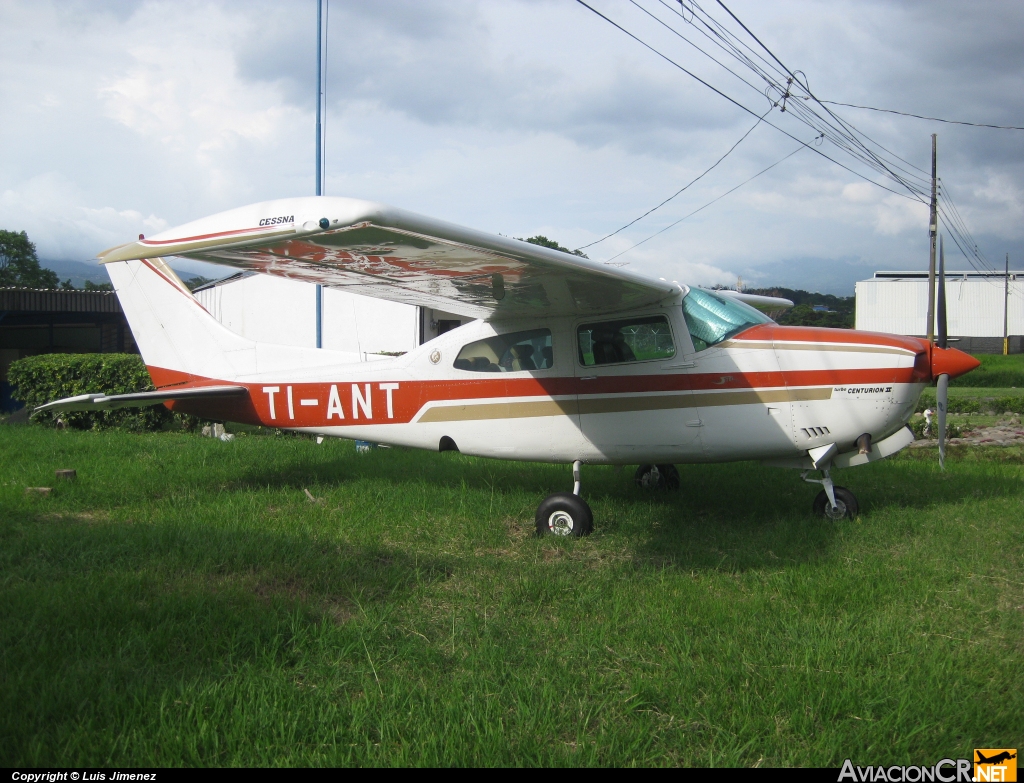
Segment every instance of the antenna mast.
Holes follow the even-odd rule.
[[[317,82],[316,105],[316,195],[322,195],[322,66],[322,30],[323,0],[317,0]]]

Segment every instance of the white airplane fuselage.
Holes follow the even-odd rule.
[[[282,354],[257,364],[282,368],[200,377],[148,363],[156,387],[234,383],[246,386],[249,398],[169,402],[172,409],[218,419],[431,450],[458,448],[461,453],[503,459],[601,464],[687,463],[796,458],[824,444],[836,444],[838,452],[849,451],[865,432],[876,442],[905,427],[929,378],[914,363],[927,347],[920,339],[836,329],[755,325],[704,351],[694,349],[679,302],[606,317],[620,319],[665,315],[672,332],[672,356],[587,366],[581,359],[577,329],[594,318],[548,318],[533,323],[520,318],[506,328],[499,322],[473,321],[397,358],[371,362],[331,361],[330,351],[262,346],[265,352]],[[502,333],[550,330],[551,355],[548,369],[475,371],[454,366],[463,347]]]

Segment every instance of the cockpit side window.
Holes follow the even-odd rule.
[[[476,372],[508,372],[546,370],[552,368],[553,360],[551,333],[548,329],[531,330],[495,336],[467,344],[462,348],[454,362],[455,369]]]
[[[703,289],[691,288],[683,300],[682,307],[685,320],[696,352],[700,352],[754,325],[773,322],[770,318],[747,304]]]
[[[665,359],[675,355],[675,347],[667,318],[663,316],[650,316],[580,325],[577,330],[579,358],[581,364],[585,366]]]

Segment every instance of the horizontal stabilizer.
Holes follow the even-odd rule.
[[[207,386],[186,388],[170,389],[117,395],[89,394],[80,395],[51,402],[36,408],[34,412],[55,411],[62,412],[107,410],[125,408],[142,408],[172,400],[185,400],[246,395],[247,389],[243,386]]]

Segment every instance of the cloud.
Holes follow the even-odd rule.
[[[49,173],[30,179],[21,189],[0,191],[0,211],[5,217],[5,225],[11,230],[25,230],[35,242],[40,256],[47,258],[91,258],[107,247],[127,241],[142,233],[155,234],[169,227],[167,221],[152,214],[146,215],[134,210],[119,210],[110,206],[94,207],[83,206],[84,197],[75,185],[56,173]]]
[[[380,0],[375,3],[330,1],[326,176],[329,193],[373,198],[489,231],[522,236],[542,232],[574,247],[597,239],[662,201],[720,157],[754,123],[752,118],[577,4],[544,0]],[[314,3],[151,0],[147,3],[9,0],[0,11],[0,228],[25,228],[47,253],[84,259],[103,247],[240,204],[313,191]],[[771,4],[735,0],[731,7],[785,63],[802,71],[821,98],[987,122],[1024,124],[1024,65],[1015,39],[1024,22],[1022,4],[933,2],[781,0]],[[714,283],[794,258],[816,258],[827,267],[848,256],[882,267],[919,266],[926,258],[926,209],[875,187],[806,149],[727,197],[620,257],[631,269],[685,282]],[[939,172],[984,253],[1024,255],[1024,166],[1019,133],[969,129],[857,110],[833,108],[920,177],[930,168],[930,133],[939,133]],[[763,124],[718,168],[664,208],[588,252],[598,260],[626,250],[793,151],[797,142]],[[756,77],[746,86],[633,5],[594,0],[598,8],[687,68],[759,113],[768,107]],[[636,1],[710,50],[712,46],[656,0]],[[815,135],[791,113],[768,118],[799,140]],[[827,141],[815,149],[876,178]]]

